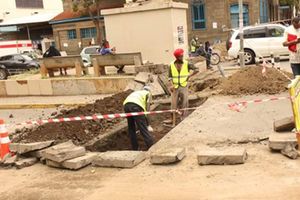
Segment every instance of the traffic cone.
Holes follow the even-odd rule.
[[[8,132],[6,126],[4,122],[4,120],[0,119],[0,149],[1,159],[3,159],[6,155],[10,153],[9,147],[10,143],[10,140],[8,136]]]

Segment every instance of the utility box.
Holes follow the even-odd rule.
[[[151,2],[151,1],[141,5],[121,8],[102,10],[101,14],[104,16],[105,27],[107,40],[110,42],[111,47],[116,47],[117,53],[124,53],[141,52],[142,54],[143,61],[147,61],[155,63],[161,63],[168,64],[174,60],[173,51],[178,48],[184,49],[187,57],[188,53],[187,19],[187,12],[188,4],[169,1]]]

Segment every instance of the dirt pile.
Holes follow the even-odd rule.
[[[36,127],[32,129],[24,128],[22,130],[18,130],[14,133],[13,142],[21,142],[26,143],[53,140],[60,142],[71,140],[76,144],[80,145],[83,144],[97,136],[103,133],[116,124],[120,122],[120,119],[116,119],[112,120],[96,120],[86,121],[70,122],[56,123],[46,124]],[[92,104],[90,104],[69,110],[61,110],[60,114],[52,114],[53,118],[68,117],[72,117],[89,115],[98,114],[105,114],[118,113],[123,112],[123,108],[122,104],[125,99],[131,91],[129,89],[128,91],[121,93],[99,100]]]
[[[222,81],[221,85],[220,85],[219,89],[221,89],[221,94],[226,95],[250,95],[259,93],[268,94],[277,94],[282,92],[287,91],[287,87],[290,81],[279,72],[275,69],[271,68],[267,68],[265,76],[263,76],[262,71],[262,67],[256,66],[251,66],[241,70],[236,73],[230,77],[226,80]],[[285,72],[289,77],[292,77],[292,74]]]

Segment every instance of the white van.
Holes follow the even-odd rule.
[[[277,56],[283,57],[288,56],[289,52],[287,47],[283,47],[284,38],[284,34],[286,27],[282,25],[278,24],[265,24],[263,25],[244,27],[244,35],[245,41],[244,39],[245,64],[251,64],[255,62],[255,57],[269,57],[272,53]],[[239,54],[240,47],[239,30],[233,30],[230,38],[227,44],[228,53],[230,57],[238,58]]]

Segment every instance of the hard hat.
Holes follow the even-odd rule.
[[[144,85],[143,90],[150,91],[151,90],[150,86],[145,86]]]
[[[182,49],[176,49],[173,54],[174,54],[175,58],[177,58],[184,55],[184,50]]]

